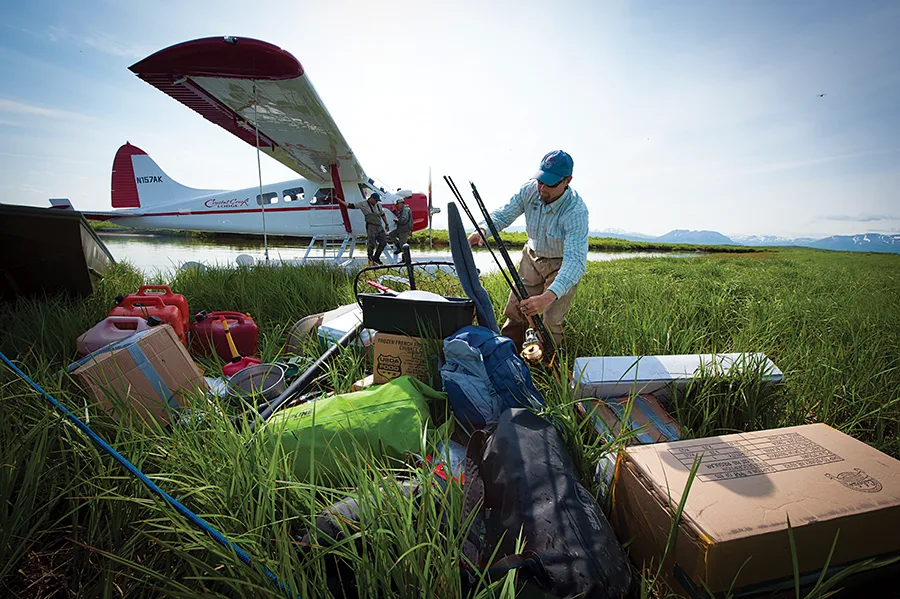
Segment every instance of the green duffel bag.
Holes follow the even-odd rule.
[[[434,428],[432,413],[443,414],[446,410],[446,394],[436,391],[416,378],[402,376],[389,382],[352,393],[332,396],[278,412],[270,419],[267,428],[268,434],[278,437],[298,480],[309,481],[315,463],[315,480],[336,483],[345,481],[348,476],[340,474],[350,466],[359,465],[359,456],[374,455],[380,464],[396,464],[395,459],[403,460],[422,451],[422,437],[426,427]]]

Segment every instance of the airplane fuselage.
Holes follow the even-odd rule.
[[[235,233],[263,233],[263,218],[265,218],[265,230],[268,234],[309,237],[314,236],[342,236],[347,234],[343,222],[339,205],[333,196],[333,188],[321,186],[305,179],[296,179],[279,183],[263,185],[261,196],[259,187],[230,191],[220,191],[160,204],[145,208],[119,210],[114,213],[85,213],[90,218],[109,221],[120,225],[132,227]],[[359,184],[345,182],[342,186],[345,200],[352,203],[365,201]],[[350,209],[349,216],[353,235],[365,236],[365,223],[361,211]],[[386,198],[382,205],[392,226],[395,194],[380,192]],[[157,183],[147,176],[136,182],[141,187]]]

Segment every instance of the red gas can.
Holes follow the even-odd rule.
[[[236,348],[241,356],[256,356],[258,343],[258,327],[249,315],[237,312],[220,311],[207,313],[201,312],[195,316],[196,321],[191,327],[190,352],[195,355],[208,355],[213,352],[225,361],[230,362],[233,356],[228,344],[224,327],[219,317],[224,315]]]
[[[183,323],[180,310],[175,305],[166,305],[161,297],[155,296],[145,296],[141,297],[131,294],[124,298],[122,302],[109,312],[107,316],[134,316],[146,319],[154,315],[172,327],[174,331],[181,341],[186,344],[186,333]]]
[[[142,285],[139,289],[137,293],[128,295],[139,297],[160,297],[166,305],[171,305],[178,308],[182,317],[182,327],[185,332],[189,330],[189,325],[190,313],[187,300],[182,294],[173,293],[170,287],[166,285]]]

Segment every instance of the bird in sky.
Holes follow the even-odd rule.
[[[818,97],[822,98],[823,97],[827,94],[825,93],[821,93],[823,94],[818,94]]]

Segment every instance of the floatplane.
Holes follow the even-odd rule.
[[[111,212],[82,212],[89,219],[107,221],[129,227],[251,234],[263,234],[268,261],[267,234],[310,238],[304,262],[319,242],[325,255],[331,244],[334,262],[351,262],[357,238],[365,239],[365,222],[360,210],[348,210],[335,200],[359,202],[378,192],[392,227],[396,201],[403,197],[413,216],[413,232],[431,228],[431,218],[441,210],[432,204],[430,179],[428,195],[403,189],[392,191],[368,177],[318,95],[299,61],[284,49],[260,40],[227,36],[198,39],[167,47],[128,67],[136,76],[299,174],[302,178],[278,183],[262,184],[238,190],[191,189],[171,179],[145,151],[127,142],[117,150],[111,171]],[[53,208],[74,209],[68,199],[50,199]]]

